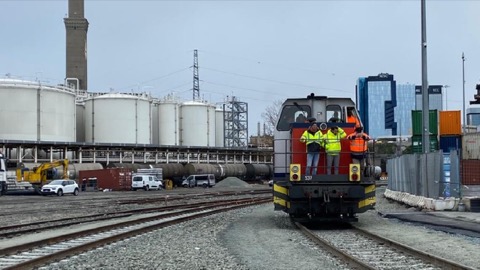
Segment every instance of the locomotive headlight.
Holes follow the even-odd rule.
[[[349,181],[360,181],[360,164],[350,164],[349,167]]]
[[[301,179],[301,169],[300,164],[290,164],[290,181],[300,181]]]

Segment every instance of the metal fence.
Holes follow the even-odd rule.
[[[424,154],[414,154],[404,155],[391,159],[387,160],[388,184],[389,190],[404,192],[416,195],[430,198],[449,197],[461,197],[460,184],[459,156],[456,150],[445,154],[441,151]]]

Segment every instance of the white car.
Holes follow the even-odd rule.
[[[65,194],[72,194],[76,197],[79,193],[79,189],[78,185],[75,181],[71,180],[53,180],[48,184],[43,186],[41,190],[42,195],[52,195],[56,194],[58,196],[62,196]]]

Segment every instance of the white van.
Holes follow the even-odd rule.
[[[183,188],[184,187],[191,187],[200,186],[205,187],[205,188],[214,186],[216,184],[215,180],[215,176],[212,174],[202,174],[200,175],[191,175],[186,178],[182,183]]]
[[[147,191],[151,189],[155,189],[158,190],[163,188],[163,183],[156,177],[151,175],[135,174],[132,177],[132,190],[135,191],[138,189],[143,189]]]

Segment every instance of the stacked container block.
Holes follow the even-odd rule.
[[[462,180],[462,184],[467,185],[480,185],[480,133],[468,133],[463,135],[462,142],[462,159],[461,168]]]
[[[439,111],[439,125],[440,145],[440,149],[445,153],[449,153],[453,148],[459,152],[460,152],[462,148],[461,127],[461,111],[460,110],[456,111]]]
[[[423,115],[421,110],[412,110],[412,147],[413,153],[422,153],[422,145],[423,123]],[[439,146],[438,137],[438,114],[437,110],[429,110],[429,131],[430,147],[430,151],[434,151],[438,150],[438,144]]]

